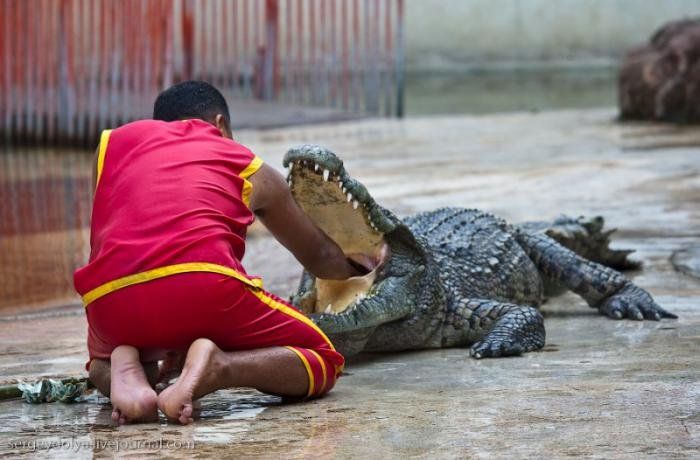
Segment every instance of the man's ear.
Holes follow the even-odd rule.
[[[221,132],[222,136],[227,138],[232,139],[232,133],[226,121],[226,120],[222,114],[217,114],[215,118],[215,125],[217,129]]]

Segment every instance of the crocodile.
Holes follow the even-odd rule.
[[[304,270],[298,288],[290,300],[328,335],[339,351],[348,356],[365,351],[390,351],[450,347],[469,347],[471,357],[478,358],[518,355],[542,348],[545,343],[544,321],[539,309],[545,298],[567,289],[576,293],[600,313],[613,319],[656,320],[677,317],[658,306],[649,293],[634,284],[616,269],[635,268],[635,262],[627,257],[630,252],[609,249],[610,231],[603,231],[603,220],[563,217],[552,223],[537,222],[515,225],[480,210],[449,207],[420,213],[401,219],[375,201],[365,186],[347,173],[341,159],[326,147],[304,145],[288,150],[282,162],[289,171],[287,178],[292,195],[301,208],[340,246],[348,258],[365,267],[367,274],[343,281],[318,279]]]

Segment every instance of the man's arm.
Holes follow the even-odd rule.
[[[347,259],[339,246],[319,228],[315,225],[294,200],[282,175],[270,166],[263,164],[259,170],[248,178],[253,186],[250,201],[250,208],[278,241],[288,249],[307,270],[315,276],[322,279],[346,279],[352,276],[362,275]]]

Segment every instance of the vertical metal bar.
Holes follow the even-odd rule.
[[[12,4],[11,0],[3,0],[2,6],[3,8],[3,13],[0,17],[0,21],[2,25],[3,40],[2,47],[3,51],[2,68],[3,93],[2,102],[3,112],[2,116],[3,120],[3,137],[5,142],[9,143],[11,136],[11,114],[13,110],[11,86],[11,63],[10,59],[11,51],[10,46],[11,28]]]
[[[234,93],[238,92],[238,85],[240,69],[239,64],[240,55],[239,52],[239,29],[237,19],[240,11],[239,6],[239,0],[231,0],[231,2],[226,2],[226,4],[231,6],[230,14],[228,16],[228,23],[231,30],[231,42],[232,48],[231,57],[232,63],[230,81],[231,86]]]
[[[61,5],[55,1],[49,1],[46,5],[46,13],[50,18],[49,34],[51,38],[49,43],[48,52],[46,58],[48,74],[47,108],[48,112],[47,133],[47,139],[54,142],[57,138],[58,124],[58,110],[57,106],[58,98],[58,47],[61,45],[54,39],[58,36],[58,32],[60,25],[60,16],[57,10]]]
[[[108,103],[109,67],[109,52],[111,21],[107,21],[109,10],[108,0],[102,0],[98,3],[99,9],[99,21],[100,26],[99,39],[99,80],[98,109],[98,129],[106,129],[109,125],[107,107]]]
[[[144,28],[147,32],[148,40],[142,43],[143,51],[143,78],[142,82],[144,114],[151,115],[150,107],[155,91],[155,86],[153,83],[153,71],[155,64],[155,60],[159,53],[155,52],[160,42],[161,36],[164,32],[164,27],[158,27],[163,19],[160,13],[161,1],[157,0],[146,3],[145,20]]]
[[[360,109],[360,88],[361,86],[360,79],[361,59],[359,51],[361,44],[361,39],[359,15],[359,0],[353,0],[353,34],[352,59],[353,63],[352,80],[352,89],[353,111],[358,112]]]
[[[160,88],[168,88],[173,82],[175,78],[174,71],[174,48],[175,28],[174,24],[175,18],[175,14],[174,3],[171,1],[167,1],[161,4],[161,13],[164,17],[164,34],[163,32],[164,39],[161,40],[162,49],[157,50],[163,52],[158,54],[164,56],[163,66],[161,66],[162,72],[162,77],[159,75],[155,75],[155,78],[163,78],[160,82]],[[184,4],[181,4],[182,8],[180,13],[184,15]],[[184,40],[184,30],[180,29],[183,33],[182,39]]]
[[[182,25],[181,23],[182,33],[183,47],[182,47],[184,67],[184,75],[178,76],[179,79],[185,80],[194,78],[194,64],[193,60],[194,50],[194,25],[193,10],[192,6],[188,0],[184,0],[182,4]]]
[[[45,26],[46,16],[44,9],[45,0],[39,0],[34,17],[37,37],[37,53],[40,57],[35,59],[34,66],[36,74],[36,81],[34,105],[34,111],[36,119],[34,138],[37,142],[43,141],[46,133],[45,119],[46,107],[46,82],[47,52],[48,48],[46,39],[47,31]]]
[[[347,0],[341,0],[341,48],[342,57],[341,55],[342,63],[341,75],[342,89],[342,104],[341,106],[343,110],[347,110],[349,106],[349,52],[348,25],[349,19],[347,15]]]
[[[392,36],[392,10],[391,6],[394,0],[385,0],[385,29],[384,34],[385,36],[384,51],[382,59],[382,67],[384,76],[385,88],[384,86],[385,100],[385,116],[389,117],[393,114],[392,101],[392,89],[393,81],[391,69],[391,59],[393,43]]]
[[[303,103],[305,95],[305,81],[307,77],[305,74],[307,67],[304,62],[304,43],[307,37],[304,26],[304,0],[298,0],[296,12],[296,35],[301,38],[298,39],[296,48],[295,69],[296,77],[295,75],[296,85],[295,90],[297,94],[296,102]]]
[[[245,64],[243,79],[243,93],[247,96],[251,96],[251,83],[255,54],[250,45],[250,7],[249,9],[250,1],[248,0],[241,0],[243,3],[242,29],[243,39],[243,48],[242,53]]]
[[[100,35],[97,29],[99,9],[99,3],[88,0],[87,5],[88,27],[88,33],[89,51],[88,53],[90,65],[89,78],[89,86],[87,102],[88,122],[86,144],[96,138],[97,134],[97,119],[99,109],[97,99],[97,88],[99,76],[99,56],[97,52],[99,48]]]
[[[110,73],[110,79],[108,88],[109,100],[107,111],[109,118],[109,126],[115,127],[119,124],[118,120],[119,118],[118,107],[119,98],[118,87],[119,83],[121,59],[121,46],[122,40],[120,15],[118,13],[117,3],[113,0],[110,0],[110,14],[108,17],[111,24],[111,36],[109,52],[111,56]]]
[[[266,37],[264,57],[263,74],[264,87],[263,96],[265,100],[271,100],[276,97],[278,88],[279,68],[278,46],[279,42],[279,4],[278,0],[266,0],[265,5],[265,19]]]
[[[394,63],[396,79],[396,116],[402,118],[405,112],[404,103],[404,24],[404,0],[397,0],[397,20],[396,29],[395,52],[395,65]]]
[[[260,1],[258,0],[253,0],[253,44],[256,51],[263,43],[261,28],[260,26],[261,22]]]
[[[316,15],[315,0],[308,0],[309,12],[309,32],[310,36],[309,43],[309,61],[307,67],[309,69],[310,95],[310,104],[318,104],[319,97],[318,72],[317,42],[316,31]]]
[[[206,5],[207,13],[207,24],[205,30],[203,48],[201,51],[207,55],[208,63],[205,68],[210,72],[209,80],[215,87],[218,83],[218,78],[220,73],[219,68],[219,61],[218,57],[219,53],[220,33],[218,26],[217,16],[218,12],[218,0],[210,0]]]
[[[146,100],[146,96],[143,85],[143,74],[144,70],[143,59],[143,55],[148,41],[137,39],[145,35],[149,41],[148,35],[147,18],[144,14],[144,7],[146,3],[138,0],[132,4],[132,10],[136,16],[135,20],[130,21],[131,25],[131,47],[133,56],[132,61],[131,81],[129,98],[130,104],[130,109],[126,116],[125,123],[136,118],[140,118],[144,116],[144,112]]]
[[[132,39],[131,25],[133,21],[125,15],[119,12],[121,39],[119,42],[121,62],[118,68],[120,85],[120,116],[117,124],[121,125],[125,123],[130,105],[128,101],[129,97],[131,74],[133,73],[132,64],[134,58],[131,47]],[[131,0],[121,0],[122,6],[131,10],[133,3]]]
[[[329,66],[330,90],[330,106],[337,107],[338,79],[338,66],[339,62],[337,58],[337,47],[338,21],[336,4],[336,0],[330,0],[330,20],[327,21],[329,25],[330,41]]]
[[[291,92],[293,87],[294,71],[292,64],[292,42],[293,44],[292,34],[293,16],[292,1],[287,0],[284,4],[285,12],[285,45],[284,68],[284,99],[288,102],[293,101]]]
[[[21,135],[22,129],[22,113],[24,96],[23,77],[23,70],[26,70],[23,60],[23,54],[21,48],[21,44],[22,40],[15,40],[15,47],[13,56],[16,58],[11,61],[14,63],[14,85],[13,92],[15,95],[15,112],[13,115],[15,136]],[[24,2],[15,4],[14,11],[15,15],[13,23],[11,23],[11,28],[14,37],[22,37],[22,19]]]
[[[26,47],[23,56],[26,61],[26,68],[25,72],[26,76],[25,85],[26,90],[25,97],[24,122],[24,140],[28,142],[32,140],[35,129],[34,120],[34,111],[36,107],[34,90],[36,70],[35,64],[37,56],[35,55],[36,45],[36,30],[34,26],[35,16],[29,12],[29,4],[25,3],[25,22],[23,31],[26,35],[25,42]]]
[[[74,117],[74,98],[73,94],[74,88],[74,82],[72,72],[73,68],[72,49],[72,44],[69,38],[72,36],[71,3],[67,0],[63,0],[60,5],[59,48],[59,90],[58,109],[57,113],[58,119],[59,136],[62,138],[71,138],[74,133],[73,119]]]
[[[85,20],[84,7],[86,3],[82,0],[73,0],[74,2],[72,15],[74,23],[73,33],[71,39],[74,44],[75,67],[76,109],[75,124],[76,128],[74,140],[83,141],[86,134],[85,120],[86,114],[85,112],[86,108],[85,98],[86,94],[86,82],[87,74],[86,49],[88,40],[83,39],[86,35],[84,26]]]
[[[221,44],[220,47],[220,55],[216,57],[219,61],[219,65],[218,68],[220,73],[219,78],[220,85],[222,89],[226,89],[230,68],[229,64],[231,55],[230,48],[231,41],[229,37],[229,30],[227,26],[227,6],[229,2],[220,0],[218,18],[220,31],[219,36]]]
[[[327,7],[329,0],[321,0],[319,6],[318,36],[319,50],[319,57],[316,69],[318,77],[317,84],[319,88],[319,101],[316,102],[321,105],[326,105],[328,102],[328,75],[327,62],[328,44],[327,27],[328,23],[327,12]]]

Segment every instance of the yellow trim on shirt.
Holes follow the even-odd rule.
[[[296,319],[310,327],[320,335],[324,339],[331,349],[335,351],[335,349],[332,343],[319,327],[303,314],[297,310],[278,301],[268,296],[265,292],[260,290],[250,289],[252,293],[268,306]]]
[[[323,393],[326,387],[327,382],[326,367],[324,360],[321,357],[317,352],[311,349],[308,349],[309,352],[313,354],[318,361],[321,367],[323,377],[322,384],[319,390],[319,393]]]
[[[291,346],[284,347],[287,348],[295,353],[299,357],[303,364],[306,369],[307,373],[309,377],[309,386],[308,391],[306,397],[310,397],[314,393],[315,387],[315,379],[312,370],[308,361],[304,355],[300,351],[295,348]]]
[[[255,156],[248,165],[239,175],[241,178],[246,179],[256,172],[263,164],[262,158]]]
[[[166,266],[161,267],[116,279],[101,285],[81,296],[85,307],[96,300],[108,294],[128,286],[143,283],[172,275],[193,272],[207,272],[220,274],[229,276],[238,280],[253,288],[262,289],[262,280],[258,279],[250,279],[232,268],[210,263],[195,262],[193,263],[185,263]]]
[[[250,196],[252,192],[252,184],[246,179],[253,174],[263,165],[263,161],[259,157],[255,156],[251,162],[248,165],[239,175],[243,180],[242,199],[246,207],[250,207]]]
[[[100,180],[102,173],[106,152],[107,147],[112,130],[110,129],[104,129],[101,134],[98,150],[97,166],[96,187]]]

